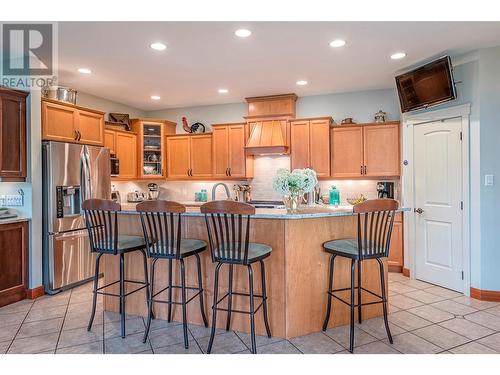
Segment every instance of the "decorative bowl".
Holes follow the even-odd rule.
[[[367,200],[367,198],[362,194],[361,194],[357,197],[350,197],[346,199],[349,204],[354,205],[361,203]]]

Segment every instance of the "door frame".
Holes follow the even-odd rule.
[[[470,132],[470,103],[467,104],[436,110],[412,114],[403,114],[403,143],[402,194],[402,204],[406,207],[410,207],[412,211],[408,214],[404,223],[404,233],[408,234],[404,239],[404,248],[408,249],[404,264],[410,269],[410,278],[415,278],[416,268],[416,222],[413,210],[416,206],[415,185],[415,177],[413,164],[414,148],[414,126],[427,123],[457,118],[461,118],[462,144],[462,197],[463,203],[462,228],[462,266],[464,274],[463,283],[463,295],[470,296],[471,274],[470,212],[470,152],[469,146]]]

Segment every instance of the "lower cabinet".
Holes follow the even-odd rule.
[[[0,307],[12,303],[19,301],[25,298],[28,287],[28,275],[29,269],[28,256],[28,222],[18,222],[20,223],[0,224]]]
[[[401,213],[397,213],[394,220],[389,252],[388,263],[390,272],[402,272],[404,264],[404,258],[403,251],[404,247],[403,236],[403,222]]]

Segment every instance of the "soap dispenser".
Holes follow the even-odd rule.
[[[340,194],[335,185],[332,185],[329,194],[329,204],[337,207],[340,203]]]

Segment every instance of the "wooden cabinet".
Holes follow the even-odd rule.
[[[26,98],[28,94],[24,92],[0,87],[0,181],[26,181],[27,166],[26,129]]]
[[[178,135],[166,137],[167,159],[167,174],[168,178],[173,179],[212,178],[213,165],[212,164],[212,134],[202,134],[200,135]]]
[[[165,157],[166,153],[165,146],[165,135],[171,134],[175,134],[176,123],[167,120],[145,119],[132,119],[132,130],[137,133],[138,178],[143,179],[156,179],[166,177],[165,164]]]
[[[397,213],[394,220],[388,259],[389,271],[392,272],[402,272],[404,264],[404,259],[403,250],[404,246],[403,233],[403,221],[401,213]]]
[[[332,118],[316,118],[314,119],[307,119],[291,121],[291,169],[304,168],[310,168],[315,170],[318,177],[330,177],[330,130],[332,122]]]
[[[48,140],[102,146],[104,143],[104,112],[97,111],[92,109],[80,107],[70,104],[44,98],[42,101],[42,140]]]
[[[104,146],[110,149],[110,154],[115,154],[119,162],[119,167],[120,171],[119,175],[111,177],[115,180],[128,180],[137,178],[137,170],[138,166],[137,159],[137,135],[133,132],[106,129],[104,136]]]
[[[247,127],[246,123],[233,123],[229,124],[212,124],[213,131],[212,135],[213,159],[213,177],[228,178],[244,178],[249,177],[252,170],[251,165],[253,158],[245,155],[245,147],[247,139]]]
[[[332,128],[331,133],[331,177],[336,178],[375,177],[398,177],[400,174],[400,153],[399,122],[392,122],[383,124],[345,125]]]
[[[28,253],[28,222],[19,222],[8,224],[0,224],[0,307],[26,298],[26,294],[28,287],[28,274],[29,270]]]

